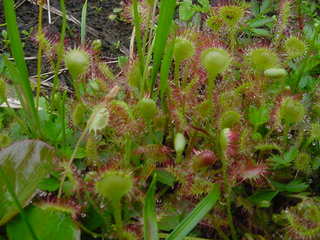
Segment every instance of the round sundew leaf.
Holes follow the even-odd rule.
[[[132,177],[131,175],[121,171],[106,171],[102,176],[100,180],[96,182],[95,189],[97,193],[98,193],[112,202],[113,201],[118,201],[132,189],[133,183]]]
[[[280,63],[280,61],[277,55],[273,50],[266,48],[257,48],[255,49],[251,49],[247,56],[247,60],[249,64],[250,64],[254,71],[263,73],[265,70],[278,67]]]
[[[175,39],[175,43],[174,47],[173,56],[176,62],[181,62],[192,57],[193,56],[195,52],[195,48],[193,43],[189,40],[181,37],[179,37]]]
[[[223,72],[227,69],[231,62],[231,57],[227,51],[221,48],[211,48],[204,50],[201,54],[201,63],[208,73],[213,75],[214,74],[222,73]]]
[[[43,142],[35,140],[24,140],[26,141],[17,142],[0,152],[0,165],[7,180],[12,186],[19,201],[22,206],[26,206],[35,194],[39,184],[49,173],[52,168],[53,150],[51,147]],[[6,183],[2,177],[0,177],[0,225],[4,224],[19,212],[8,190]]]
[[[85,73],[88,69],[90,64],[90,59],[88,53],[87,54],[84,50],[78,49],[72,49],[65,54],[64,58],[65,64],[67,68],[75,81],[80,75]]]
[[[76,225],[73,221],[71,215],[66,212],[60,211],[50,208],[39,206],[32,206],[25,210],[25,213],[37,237],[42,240],[80,240],[80,231]],[[34,240],[26,224],[20,216],[11,221],[7,226],[7,233],[10,240]]]

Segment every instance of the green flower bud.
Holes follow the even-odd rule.
[[[229,54],[226,50],[218,48],[212,48],[204,50],[201,54],[201,63],[204,68],[205,68],[209,75],[215,75],[223,72],[227,69],[231,62],[231,58]]]
[[[296,100],[290,97],[286,97],[282,102],[280,108],[280,118],[288,125],[295,124],[302,121],[304,117],[305,111],[303,104]]]
[[[279,59],[276,53],[275,53],[271,50],[267,48],[255,48],[257,49],[252,49],[247,56],[247,60],[253,69],[258,72],[263,72],[268,69],[278,67],[280,63]]]
[[[96,192],[101,195],[105,198],[112,202],[120,201],[122,197],[129,193],[133,186],[133,180],[131,175],[126,173],[122,171],[106,171],[101,177],[101,179],[96,182],[95,187]]]
[[[158,111],[155,101],[149,98],[143,98],[138,102],[136,106],[135,111],[137,117],[142,117],[144,120],[149,121],[153,119],[156,115]]]
[[[285,77],[287,75],[287,71],[285,69],[281,68],[271,68],[266,70],[265,69],[264,74],[265,76],[271,78],[278,78]]]
[[[185,137],[182,133],[178,133],[175,135],[174,142],[174,147],[177,154],[182,154],[184,150],[186,145],[186,141]]]
[[[231,128],[237,124],[240,123],[240,119],[241,115],[238,112],[234,111],[227,111],[223,113],[220,119],[220,126],[222,129],[225,128]]]
[[[109,112],[107,108],[104,105],[100,104],[96,106],[95,106],[91,115],[88,121],[88,126],[89,132],[94,131],[96,135],[96,132],[103,129],[108,125],[109,119]]]
[[[173,57],[175,60],[175,61],[180,63],[181,62],[190,58],[194,55],[195,51],[195,48],[193,43],[189,40],[181,37],[177,37],[175,40],[173,55]]]
[[[67,52],[64,57],[65,64],[67,68],[75,81],[79,76],[87,72],[88,69],[90,64],[90,58],[88,54],[88,53],[83,50],[79,49],[72,49]]]

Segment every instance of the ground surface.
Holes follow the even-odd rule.
[[[115,20],[110,20],[109,16],[115,12],[119,8],[121,8],[120,1],[116,0],[89,0],[88,6],[87,25],[94,30],[88,33],[88,41],[98,38],[102,40],[103,48],[103,55],[106,59],[119,56],[120,55],[125,55],[129,44],[131,32],[131,28],[130,24],[121,21],[119,15],[115,14],[117,16]],[[37,29],[38,17],[38,6],[28,0],[16,0],[17,8],[17,19],[19,26],[25,45],[25,53],[26,57],[35,57],[37,50],[36,44],[32,39]],[[52,18],[52,24],[49,26],[48,19],[48,13],[45,9],[43,18],[44,24],[44,28],[51,34],[58,34],[60,29],[61,17],[53,13],[51,14]],[[81,11],[84,0],[66,0],[66,5],[68,16],[72,15],[76,19],[80,21],[81,19]],[[68,20],[67,38],[71,39],[72,44],[78,43],[80,34],[80,25],[72,22]],[[0,0],[0,33],[5,29],[4,22],[5,24],[2,0]],[[8,50],[5,45],[4,37],[0,34],[0,55]],[[35,73],[35,60],[28,60],[29,69],[31,73]],[[51,0],[51,5],[59,10],[59,0]]]

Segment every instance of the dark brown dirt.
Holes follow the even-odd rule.
[[[119,17],[115,20],[111,20],[107,17],[113,13],[113,9],[122,7],[119,0],[89,0],[88,4],[87,25],[95,30],[98,36],[94,35],[87,31],[87,36],[88,42],[98,38],[102,40],[103,48],[102,57],[110,58],[119,56],[120,55],[125,55],[129,45],[131,30],[130,24],[121,21]],[[27,0],[16,9],[18,26],[20,31],[26,31],[30,33],[30,35],[22,35],[25,46],[25,57],[35,57],[37,52],[37,45],[32,39],[37,29],[38,17],[38,6]],[[65,0],[66,4],[67,14],[72,16],[81,22],[81,12],[84,0]],[[52,34],[59,34],[61,27],[61,17],[52,13],[52,24],[48,25],[47,11],[44,9],[43,24],[45,29]],[[75,46],[79,45],[80,33],[80,25],[75,24],[68,20],[68,24],[66,38],[70,39],[70,43]],[[2,0],[0,0],[0,25],[5,23]],[[2,36],[0,34],[0,54],[7,52],[8,50],[4,45]],[[29,69],[31,74],[35,72],[35,60],[29,60],[28,63]],[[51,5],[60,10],[59,0],[51,0]],[[20,0],[15,0],[17,4],[24,1]],[[0,32],[6,28],[4,27],[0,27]]]

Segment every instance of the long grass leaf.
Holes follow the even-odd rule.
[[[137,0],[133,0],[133,22],[135,30],[135,38],[137,46],[138,56],[139,56],[140,70],[141,74],[143,74],[144,70],[144,60],[143,45],[141,29],[141,18],[139,14],[138,7],[138,2]]]
[[[13,63],[5,56],[3,59],[7,68],[11,78],[21,105],[23,107],[22,110],[27,121],[23,122],[17,121],[22,124],[23,124],[22,127],[30,131],[31,134],[34,134],[35,138],[37,135],[37,127],[35,130],[33,126],[36,126],[37,123],[35,119],[29,113],[33,110],[30,110],[30,105],[29,105],[25,95],[23,92],[23,87],[22,89],[21,83],[23,80],[21,74],[21,73]]]
[[[16,20],[16,15],[14,7],[14,0],[4,0],[3,2],[4,6],[4,10],[7,27],[8,34],[10,42],[10,46],[12,54],[15,60],[16,66],[20,66],[18,70],[20,72],[21,78],[19,78],[19,82],[23,91],[23,93],[29,106],[29,113],[37,122],[38,116],[35,106],[34,100],[30,83],[29,79],[29,75],[26,63],[25,61],[23,48],[19,33],[18,26]]]
[[[160,68],[162,59],[165,49],[167,41],[171,28],[175,10],[176,6],[176,0],[161,0],[160,5],[160,10],[158,24],[156,31],[155,39],[155,43],[153,47],[154,58],[153,59],[153,67],[152,71],[151,80],[149,84],[149,88],[151,92],[152,92],[156,79],[158,72]]]
[[[87,12],[87,4],[88,6],[87,0],[86,0],[84,4],[82,9],[81,22],[81,45],[84,45],[85,44],[86,32],[86,28]]]
[[[163,59],[160,71],[160,87],[159,85],[160,97],[162,104],[163,102],[166,94],[169,88],[169,84],[168,82],[170,69],[173,57],[174,42],[171,42],[168,46],[163,57]]]
[[[144,213],[144,239],[147,240],[158,240],[159,238],[158,233],[158,229],[156,217],[155,199],[156,181],[156,175],[154,175],[151,185],[149,187],[148,191],[146,195],[144,207],[143,211]]]
[[[220,197],[220,192],[219,185],[215,184],[213,188],[205,198],[199,203],[197,205],[187,217],[178,225],[168,237],[167,240],[183,240],[201,220],[212,208]]]
[[[28,73],[27,66],[24,57],[24,52],[22,47],[22,43],[20,37],[18,27],[16,20],[16,15],[14,7],[14,1],[12,0],[5,0],[3,1],[4,7],[5,19],[6,19],[8,35],[10,41],[10,45],[12,53],[13,56],[18,66],[21,73],[24,78],[28,78],[29,74]]]

